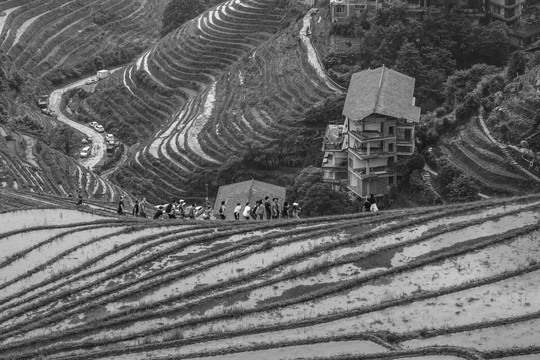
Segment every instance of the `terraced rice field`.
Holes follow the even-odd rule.
[[[297,220],[262,222],[205,221],[155,221],[112,217],[103,212],[91,213],[59,208],[0,213],[0,223],[12,224],[0,230],[0,328],[0,359],[236,359],[389,359],[442,360],[502,358],[527,360],[540,358],[540,276],[540,195],[442,207]],[[34,226],[27,220],[40,218]]]
[[[446,145],[441,146],[443,152],[453,164],[467,175],[477,181],[481,188],[481,191],[490,194],[520,194],[529,193],[535,190],[537,183],[525,173],[514,166],[497,145],[490,141],[478,123],[478,120],[473,119],[466,125],[466,129],[461,132],[458,139],[452,141]]]
[[[0,2],[0,50],[4,56],[2,63],[4,71],[10,76],[16,73],[27,80],[21,91],[25,101],[15,100],[9,92],[2,95],[2,102],[12,116],[27,116],[50,133],[55,131],[50,117],[43,115],[35,105],[35,98],[43,93],[49,93],[54,87],[70,78],[77,78],[103,68],[127,62],[157,41],[165,1],[125,0],[49,0],[38,1],[10,0]],[[5,146],[3,132],[0,127],[0,188],[66,196],[80,187],[86,197],[116,199],[124,192],[119,188],[78,166],[76,162],[58,153],[52,153],[50,149],[36,150],[35,139],[28,137],[25,146],[19,141],[11,147],[22,147],[18,154]],[[28,156],[21,156],[25,151]]]
[[[199,170],[218,167],[232,157],[241,155],[254,140],[266,144],[280,139],[301,127],[299,121],[305,110],[334,93],[309,62],[307,49],[300,36],[304,24],[302,10],[295,3],[276,0],[230,0],[217,5],[170,34],[146,51],[131,64],[99,85],[95,93],[83,102],[88,112],[118,127],[119,137],[130,143],[140,143],[140,149],[128,164],[111,176],[128,191],[147,181],[151,186],[146,187],[148,198],[155,200],[188,195],[186,187],[191,174]]]

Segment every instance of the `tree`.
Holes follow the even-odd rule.
[[[163,26],[161,33],[162,38],[163,37],[174,30],[179,27],[187,21],[192,19],[202,13],[205,9],[202,3],[198,0],[171,0],[167,5],[164,11],[162,20]]]
[[[332,189],[330,185],[325,183],[316,183],[309,188],[303,198],[299,200],[300,205],[302,210],[302,214],[309,216],[321,216],[343,214],[348,213],[352,211],[347,194],[343,192],[339,192]]]
[[[459,170],[454,167],[454,166],[450,164],[446,164],[440,169],[439,174],[437,177],[442,189],[444,189],[445,194],[448,190],[447,186],[457,178],[460,174]]]
[[[323,170],[318,167],[310,166],[303,169],[297,176],[294,181],[293,185],[288,187],[287,192],[289,202],[297,201],[304,198],[308,190],[315,184],[322,183],[323,175]]]
[[[447,185],[448,196],[452,201],[462,202],[473,201],[478,199],[478,188],[472,179],[464,175],[460,175],[451,182],[451,183]]]
[[[425,164],[425,160],[423,156],[417,152],[416,152],[408,159],[406,167],[408,172],[411,173],[415,170],[418,170],[419,172],[424,168]]]
[[[517,76],[525,73],[526,68],[527,64],[527,59],[523,51],[516,51],[511,54],[508,63],[507,76],[508,80],[512,80]]]
[[[77,132],[70,127],[62,123],[56,130],[52,137],[51,144],[52,148],[61,152],[69,156],[74,154],[73,153],[77,150],[80,143],[81,136],[77,134]]]

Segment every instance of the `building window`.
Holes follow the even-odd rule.
[[[397,152],[400,153],[412,153],[413,151],[412,146],[399,146],[398,144],[397,148]]]
[[[506,9],[505,12],[505,18],[510,18],[514,17],[515,13],[515,9]]]
[[[393,153],[394,151],[394,143],[389,143],[388,146],[388,152]]]
[[[399,128],[398,131],[398,140],[401,141],[405,141],[410,142],[412,139],[412,130],[410,129]]]
[[[336,13],[343,14],[341,13],[345,13],[345,5],[336,5],[335,8]]]
[[[394,126],[389,126],[388,131],[389,135],[393,135],[392,136],[394,135]]]

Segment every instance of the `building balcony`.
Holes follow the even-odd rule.
[[[324,159],[322,164],[321,167],[327,169],[335,169],[346,168],[348,162],[347,158],[343,159],[336,159],[335,161]]]
[[[360,158],[360,159],[367,160],[377,158],[392,157],[397,154],[395,152],[391,152],[380,149],[370,149],[369,155],[367,152],[367,148],[353,148],[349,147],[349,150],[351,150],[352,154]]]
[[[341,139],[332,141],[323,141],[322,151],[342,151],[343,143],[343,136]]]
[[[356,139],[361,142],[380,141],[389,140],[393,140],[397,137],[394,135],[386,135],[382,133],[379,131],[365,131],[361,132],[356,130],[352,130],[348,132],[351,135]]]
[[[395,166],[392,165],[388,166],[383,166],[370,168],[369,174],[366,168],[357,168],[351,170],[358,175],[361,180],[367,180],[371,179],[391,176],[395,175],[396,171]]]

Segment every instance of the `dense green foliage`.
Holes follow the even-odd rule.
[[[59,151],[66,155],[71,156],[75,156],[80,146],[82,138],[81,134],[76,131],[72,128],[64,124],[60,124],[55,130],[52,135],[51,142],[51,148]]]
[[[323,169],[311,166],[302,170],[295,179],[292,185],[287,187],[287,198],[289,202],[297,202],[302,210],[302,214],[306,216],[320,216],[341,214],[350,213],[358,210],[359,204],[351,200],[346,193],[333,190],[329,184],[323,183]]]
[[[171,0],[167,5],[163,14],[163,26],[161,32],[162,37],[166,35],[183,24],[184,23],[202,13],[205,9],[204,5],[198,0]]]
[[[500,66],[505,65],[513,48],[508,35],[509,31],[503,23],[495,22],[487,26],[473,24],[466,18],[460,15],[430,8],[424,15],[410,10],[407,4],[397,3],[376,13],[367,13],[344,24],[334,26],[333,31],[338,34],[357,37],[360,41],[359,50],[342,53],[328,53],[324,59],[326,66],[340,73],[350,74],[359,69],[374,68],[385,65],[415,78],[416,96],[423,111],[430,111],[441,105],[445,101],[444,85],[446,78],[458,69],[465,69],[475,64],[484,63],[489,65]]]

